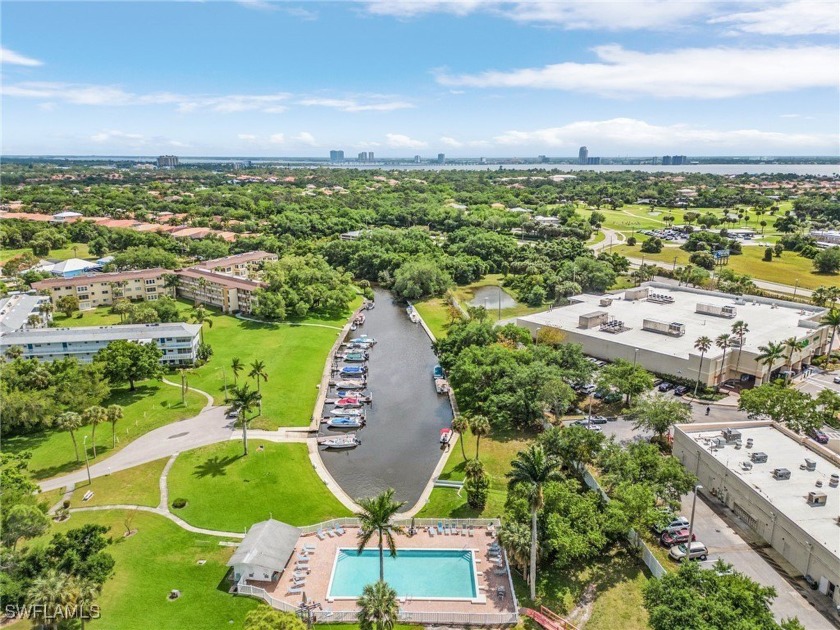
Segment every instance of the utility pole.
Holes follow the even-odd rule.
[[[85,435],[83,441],[83,448],[85,455],[85,461],[87,473],[88,485],[91,485],[91,478],[89,464],[86,442],[89,436]]]

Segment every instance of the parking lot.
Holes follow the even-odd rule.
[[[814,374],[806,378],[799,383],[794,385],[800,390],[815,396],[823,389],[830,389],[840,394],[840,384],[834,383],[834,378],[838,376],[838,372],[830,373],[825,373]]]
[[[701,564],[708,569],[719,558],[730,564],[737,571],[743,573],[761,584],[775,588],[778,594],[771,606],[777,620],[796,616],[808,630],[819,630],[840,627],[840,617],[836,612],[828,613],[835,621],[830,621],[809,602],[809,597],[823,605],[826,610],[831,610],[828,598],[808,588],[801,579],[793,583],[789,582],[772,563],[773,549],[760,552],[756,549],[763,546],[744,523],[712,497],[698,499],[696,506],[694,532],[697,540],[704,543],[710,552],[707,560]],[[693,493],[683,498],[683,515],[690,517]],[[754,541],[754,545],[746,541]],[[769,562],[766,554],[771,557]]]

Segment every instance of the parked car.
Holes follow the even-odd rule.
[[[607,418],[603,416],[599,415],[595,415],[590,417],[590,422],[596,424],[606,424],[607,422]]]
[[[618,392],[611,392],[606,395],[602,399],[604,403],[609,404],[613,404],[622,401],[622,394]]]
[[[597,387],[595,384],[590,383],[590,384],[585,385],[580,389],[581,393],[587,394],[588,395],[594,393]]]
[[[833,378],[833,382],[836,384],[840,384],[840,376],[836,376]]]
[[[227,412],[225,417],[228,419],[237,419],[239,415],[239,410],[235,408],[230,408]]]
[[[674,389],[674,392],[673,392],[675,396],[681,396],[687,393],[688,391],[688,387],[684,386],[679,386]]]
[[[660,536],[664,533],[673,531],[684,528],[688,528],[690,525],[690,521],[684,516],[676,516],[672,515],[667,515],[659,522],[653,526],[653,532]]]
[[[682,562],[687,559],[692,560],[698,559],[701,561],[706,561],[708,554],[708,548],[701,542],[690,542],[690,550],[687,544],[681,544],[671,547],[669,553],[669,557],[678,562]]]
[[[663,379],[659,378],[655,378],[657,379],[654,379],[653,384],[654,387],[658,387],[664,382]]]
[[[672,531],[665,531],[660,538],[660,542],[664,547],[669,548],[675,545],[685,543],[689,541],[689,535],[691,536],[691,541],[696,541],[696,535],[690,532],[689,528],[683,528]]]
[[[672,383],[666,382],[661,382],[658,387],[659,391],[662,392],[666,392],[671,390],[674,386]]]
[[[827,434],[819,429],[811,429],[809,432],[810,437],[820,444],[826,444],[829,442],[829,438]]]

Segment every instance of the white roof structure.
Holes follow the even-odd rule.
[[[810,449],[774,426],[767,424],[761,426],[748,427],[736,426],[745,445],[748,439],[753,439],[753,448],[736,450],[732,445],[712,450],[705,448],[705,452],[729,470],[730,474],[741,479],[757,493],[829,550],[840,561],[840,531],[837,524],[837,519],[840,512],[840,487],[830,487],[829,481],[832,474],[840,474],[840,460],[826,449],[815,444]],[[702,444],[720,436],[725,424],[716,429],[692,430],[692,425],[679,425],[680,429],[692,439]],[[825,506],[812,507],[807,504],[806,497],[810,491],[819,491],[828,495]],[[742,470],[741,463],[749,461],[751,452],[762,452],[768,455],[767,463],[754,463],[750,470]],[[789,480],[778,480],[773,477],[772,470],[784,467],[791,472]],[[806,459],[816,462],[815,471],[799,469]],[[822,480],[822,487],[816,487],[816,480]]]
[[[176,322],[172,323],[134,324],[104,326],[51,328],[14,332],[4,335],[0,341],[0,346],[7,347],[15,345],[38,344],[73,343],[123,340],[144,343],[165,337],[185,337],[194,338],[199,334],[201,327],[197,324]]]
[[[79,217],[83,216],[82,214],[77,212],[71,211],[64,211],[54,214],[53,217],[55,219],[62,219]]]
[[[283,570],[292,554],[301,532],[300,529],[273,519],[254,524],[250,529],[227,564],[230,566],[246,564],[269,568],[276,571]]]
[[[71,258],[53,265],[48,269],[43,270],[48,271],[54,275],[61,275],[77,273],[82,273],[90,270],[97,269],[101,267],[98,263],[76,258]]]

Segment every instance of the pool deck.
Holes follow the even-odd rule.
[[[395,535],[398,552],[402,549],[443,549],[474,550],[479,592],[477,600],[400,599],[400,610],[407,612],[486,613],[514,613],[515,609],[508,573],[496,576],[493,571],[499,566],[490,559],[489,545],[498,539],[486,529],[476,528],[472,537],[468,535],[437,535],[431,537],[426,528],[421,528],[415,536]],[[295,564],[305,545],[315,545],[315,551],[309,553],[306,565],[309,571],[303,588],[308,599],[321,603],[324,611],[357,611],[356,599],[343,599],[327,600],[327,592],[337,551],[341,548],[356,547],[358,528],[347,527],[342,536],[326,537],[322,540],[315,534],[301,536],[287,567],[275,583],[250,583],[265,589],[269,594],[294,606],[301,602],[301,593],[287,593],[292,586],[292,574],[295,570]],[[375,534],[367,548],[375,548],[377,540]],[[497,591],[499,587],[504,587],[504,596],[498,598]]]

